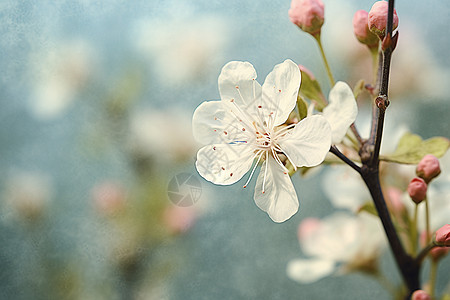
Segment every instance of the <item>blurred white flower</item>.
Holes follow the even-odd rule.
[[[62,114],[69,106],[86,83],[93,71],[93,67],[94,59],[92,47],[85,40],[71,40],[73,41],[60,42],[55,46],[49,49],[45,48],[43,53],[34,54],[30,59],[32,67],[32,78],[34,81],[34,89],[31,101],[31,109],[34,115],[40,119],[52,119]]]
[[[328,167],[323,179],[322,184],[323,189],[326,195],[334,207],[348,210],[356,213],[362,205],[371,200],[371,196],[360,175],[352,169],[347,166],[336,165]]]
[[[222,63],[222,55],[225,51],[231,34],[227,30],[226,20],[218,16],[206,17],[208,16],[196,17],[192,16],[179,19],[174,19],[161,21],[155,20],[141,20],[136,23],[136,46],[139,52],[150,62],[150,66],[157,75],[162,84],[171,85],[175,85],[195,80],[204,77],[217,70],[217,65]]]
[[[156,162],[169,163],[176,163],[187,159],[194,155],[197,145],[194,140],[192,134],[192,129],[190,116],[176,109],[161,110],[153,109],[149,109],[136,112],[131,117],[131,133],[130,140],[132,149],[136,153],[145,157],[150,157],[154,158]]]
[[[299,241],[303,252],[309,258],[300,259],[296,259],[289,262],[287,268],[287,274],[291,279],[304,284],[315,282],[329,275],[343,273],[354,270],[368,271],[369,272],[375,270],[377,260],[383,249],[386,243],[380,221],[372,216],[364,213],[359,214],[355,216],[348,213],[341,212],[337,212],[323,219],[306,219],[299,225]]]
[[[33,220],[41,216],[51,200],[53,190],[50,177],[44,174],[33,172],[13,171],[7,179],[3,196],[4,201],[2,210],[4,211],[6,216],[19,219]]]
[[[354,212],[358,211],[361,206],[372,200],[369,192],[364,182],[359,174],[346,165],[334,165],[328,167],[322,182],[322,186],[324,191],[334,207],[339,208],[346,209]],[[391,119],[386,121],[381,148],[381,154],[386,154],[393,153],[400,139],[408,130],[406,125],[393,122],[398,120]],[[410,172],[414,169],[414,166],[397,164],[392,166],[397,175],[406,178]],[[370,118],[364,117],[359,118],[363,122],[357,122],[357,128],[361,134],[370,132]]]

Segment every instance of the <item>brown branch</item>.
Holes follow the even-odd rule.
[[[395,47],[397,35],[392,38],[394,4],[394,0],[389,0],[388,16],[386,34],[382,42],[382,61],[380,73],[377,82],[380,86],[379,93],[375,100],[373,108],[371,133],[369,138],[362,146],[359,153],[363,164],[360,173],[370,192],[387,237],[396,262],[405,283],[408,289],[408,297],[416,290],[420,288],[419,274],[420,268],[420,262],[413,259],[406,251],[401,242],[390,215],[381,189],[379,174],[379,155],[383,131],[385,112],[389,104],[388,95],[390,65],[392,52]]]

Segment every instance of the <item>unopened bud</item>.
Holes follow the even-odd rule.
[[[414,300],[431,300],[431,296],[429,294],[422,290],[417,290],[412,294],[411,299]]]
[[[302,30],[312,35],[316,35],[320,33],[322,26],[324,22],[324,5],[321,0],[292,0],[291,7],[288,12],[291,22],[298,26]]]
[[[422,178],[428,183],[434,178],[438,176],[441,172],[439,160],[433,155],[429,154],[425,155],[419,163],[416,169],[416,174],[421,178]]]
[[[418,204],[424,200],[426,196],[427,190],[427,185],[425,181],[421,178],[413,178],[409,184],[407,190],[409,195],[413,201],[417,204]]]
[[[436,242],[445,246],[450,246],[450,224],[447,224],[445,225],[436,231]]]
[[[353,25],[354,33],[359,42],[366,45],[371,48],[373,47],[377,47],[379,42],[379,38],[375,34],[370,31],[368,24],[368,13],[364,10],[358,10],[355,14],[353,18]]]
[[[369,29],[381,39],[385,36],[387,24],[388,14],[388,2],[384,1],[377,1],[372,7],[368,14],[368,23]],[[398,27],[399,20],[395,9],[394,8],[393,23],[393,30]]]

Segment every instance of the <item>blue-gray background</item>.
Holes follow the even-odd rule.
[[[56,269],[70,257],[74,268],[81,269],[80,292],[66,297],[84,299],[119,298],[120,293],[101,291],[101,285],[123,286],[108,267],[100,242],[106,226],[93,212],[89,192],[94,182],[110,177],[130,180],[123,152],[103,148],[97,155],[90,153],[88,137],[102,116],[99,112],[105,94],[118,93],[117,81],[130,73],[138,72],[142,86],[133,109],[167,110],[174,108],[190,117],[196,106],[205,100],[218,99],[217,78],[221,67],[230,60],[248,60],[255,66],[261,83],[273,66],[289,58],[312,69],[327,93],[329,89],[316,45],[311,37],[298,30],[287,18],[290,1],[269,1],[225,0],[154,1],[1,1],[0,6],[0,182],[4,199],[9,178],[16,170],[46,173],[52,180],[51,219],[44,224],[31,229],[11,221],[5,210],[0,211],[0,299],[51,299],[52,279],[41,271],[47,262],[46,269]],[[328,278],[312,285],[300,285],[286,277],[287,261],[301,256],[296,233],[299,221],[306,217],[324,217],[333,209],[321,189],[321,173],[311,178],[293,179],[301,202],[300,212],[284,224],[275,224],[253,204],[252,189],[243,190],[240,184],[230,187],[216,187],[202,180],[203,194],[198,204],[205,207],[192,228],[184,234],[167,240],[151,251],[153,261],[170,261],[170,266],[156,283],[154,278],[148,285],[162,286],[146,293],[142,287],[138,299],[363,299],[384,299],[389,295],[375,282],[359,274]],[[448,115],[450,106],[447,94],[450,63],[448,52],[450,41],[447,33],[450,6],[441,1],[397,1],[396,5],[400,20],[400,46],[408,37],[410,42],[393,59],[414,54],[413,63],[392,70],[402,88],[397,92],[398,100],[392,99],[395,115],[387,115],[388,122],[406,123],[410,129],[426,138],[436,135],[450,137]],[[48,55],[67,44],[66,50],[81,43],[87,50],[87,79],[82,88],[69,89],[68,105],[56,113],[42,113],[36,108],[41,84],[52,87],[45,80]],[[352,39],[351,18],[356,9],[369,10],[373,1],[325,1],[326,21],[323,31],[324,44],[336,79],[346,80],[351,77],[357,60],[346,45]],[[195,152],[183,161],[164,165],[162,187],[178,172],[195,173],[194,162]],[[400,282],[388,250],[381,264],[390,281]],[[449,275],[442,272],[438,285],[440,292],[448,284]],[[167,115],[167,124],[178,120]],[[147,285],[144,275],[140,286]]]

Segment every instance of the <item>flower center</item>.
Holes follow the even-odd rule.
[[[283,170],[284,174],[288,174],[289,170],[286,168],[285,163],[280,159],[279,155],[283,154],[291,163],[295,171],[297,168],[289,156],[280,146],[277,142],[279,138],[285,136],[296,124],[292,124],[287,126],[278,127],[272,131],[265,129],[263,130],[259,129],[255,122],[252,123],[255,129],[256,136],[255,147],[256,145],[255,154],[253,159],[258,158],[247,181],[243,187],[245,188],[250,181],[258,164],[261,160],[265,160],[266,165],[264,173],[262,188],[262,193],[266,192],[265,191],[265,184],[267,176],[268,168],[268,160],[271,156],[276,162]]]
[[[273,145],[274,141],[271,137],[270,133],[267,132],[263,133],[258,132],[256,133],[257,135],[256,142],[258,150],[269,151]]]

